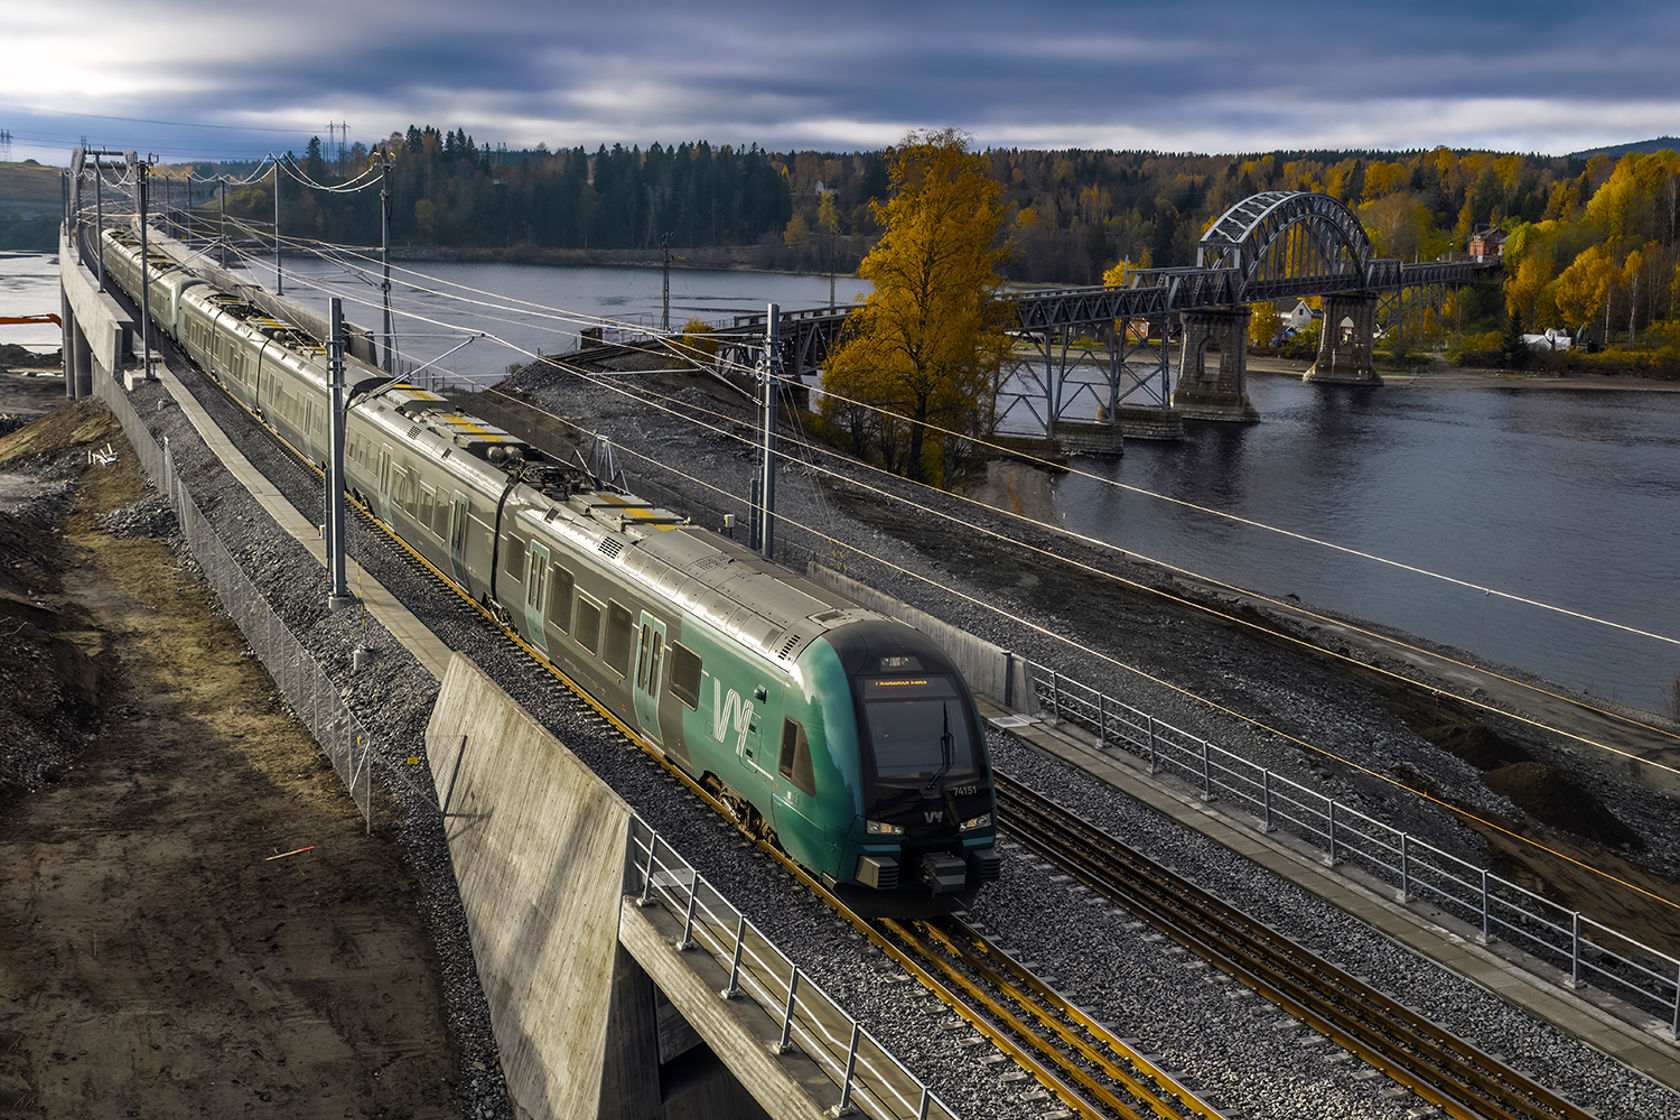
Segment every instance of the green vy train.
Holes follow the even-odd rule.
[[[352,359],[346,368],[346,487],[414,550],[656,749],[711,790],[745,827],[773,841],[831,888],[880,914],[952,906],[999,875],[991,772],[982,725],[965,680],[946,654],[920,632],[853,603],[685,519],[610,486],[421,390]],[[323,470],[330,454],[327,354],[312,338],[152,250],[148,258],[149,306],[158,324],[198,366]],[[141,275],[139,238],[126,229],[103,230],[105,269],[138,303]]]

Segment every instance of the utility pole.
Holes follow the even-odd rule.
[[[383,339],[382,345],[383,369],[387,375],[396,376],[394,325],[391,304],[391,287],[389,257],[390,221],[392,201],[391,177],[391,163],[389,146],[381,146],[382,165],[381,172],[382,247],[381,253],[382,267]]]
[[[220,203],[220,219],[218,239],[219,245],[219,254],[221,265],[225,270],[227,266],[227,248],[225,222],[226,212],[226,189],[227,181],[225,173],[219,181]]]
[[[341,299],[336,296],[330,298],[329,366],[330,370],[330,455],[326,497],[328,566],[330,577],[328,610],[340,610],[354,601],[347,589],[344,530],[344,449],[345,442],[344,385],[345,351]]]
[[[283,295],[283,278],[281,270],[280,198],[281,162],[280,157],[275,157],[274,176],[274,237],[276,280],[276,296]]]
[[[670,239],[669,233],[662,233],[660,241],[660,245],[662,252],[662,276],[663,280],[662,301],[662,331],[668,335],[670,331],[670,266],[672,258],[669,247]]]
[[[96,208],[96,231],[95,240],[97,248],[96,255],[98,267],[99,292],[103,294],[105,290],[105,274],[103,258],[103,238],[102,177],[100,158],[104,153],[94,153],[94,165]]]
[[[779,305],[770,303],[767,312],[765,348],[760,364],[761,405],[762,409],[761,428],[760,472],[755,484],[756,500],[753,512],[753,547],[767,560],[774,561],[774,528],[776,455],[775,448],[775,432],[778,409],[781,367],[779,345]]]
[[[149,311],[148,189],[149,161],[140,161],[135,153],[130,153],[136,179],[140,220],[141,256],[141,297],[143,352],[143,377],[148,380],[152,378],[151,322]]]

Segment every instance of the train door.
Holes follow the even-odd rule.
[[[666,637],[666,625],[645,611],[641,615],[633,693],[638,722],[644,733],[657,742],[662,741],[658,719],[658,706],[661,687]]]
[[[529,641],[544,654],[548,653],[544,621],[548,580],[549,551],[546,546],[533,540],[530,544],[526,573],[525,617]]]
[[[466,494],[454,490],[450,505],[449,550],[452,574],[457,584],[471,592],[466,554],[468,535],[469,509]],[[382,473],[388,466],[388,453],[382,456]]]
[[[390,445],[382,445],[379,464],[379,510],[381,518],[389,525],[391,517],[392,451]]]

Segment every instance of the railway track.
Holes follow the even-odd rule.
[[[1244,982],[1458,1120],[1591,1120],[1587,1115],[1522,1076],[1185,883],[1163,884],[1169,875],[1049,802],[999,775],[997,793],[1002,821],[1022,843]],[[1116,1117],[1139,1120],[1149,1116],[1220,1120],[1218,1110],[970,927],[952,919],[930,922],[871,921],[854,913],[778,850],[747,834],[847,920],[1082,1120]],[[458,597],[458,610],[481,614],[575,696],[575,713],[612,725],[632,743],[644,747],[715,811],[729,817],[720,802],[588,697],[482,605],[468,598],[359,503],[354,503],[362,518],[395,546],[402,562],[429,574]],[[318,474],[312,464],[253,415],[258,429],[298,466]]]
[[[1034,791],[997,774],[996,793],[1002,824],[1021,844],[1284,1009],[1456,1120],[1592,1120],[1586,1113],[1495,1058],[1163,868]]]
[[[955,918],[907,923],[885,918],[874,923],[879,941],[930,972],[920,979],[1077,1116],[1089,1120],[1117,1117],[1138,1120],[1151,1116],[1192,1120],[1220,1120],[1223,1113],[1163,1068],[1071,1002],[972,927]]]
[[[1151,1116],[1200,1120],[1221,1120],[1221,1114],[1151,1060],[1077,1008],[976,931],[954,920],[908,923],[873,921],[858,914],[774,846],[742,828],[742,833],[826,902],[833,910],[993,1044],[1031,1078],[1083,1120],[1143,1120]],[[351,501],[351,509],[376,536],[391,544],[394,560],[452,592],[453,609],[483,618],[551,675],[574,715],[614,729],[631,744],[641,747],[724,820],[735,821],[722,803],[543,658],[488,609],[465,594],[393,532],[364,503]],[[319,469],[235,398],[223,395],[292,466],[319,477]],[[222,392],[214,379],[204,379],[209,391]]]

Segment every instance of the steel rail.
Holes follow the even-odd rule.
[[[1172,1118],[1191,1117],[1218,1120],[1220,1112],[1154,1062],[1068,1000],[973,927],[955,918],[916,923],[925,935],[993,989],[1038,1020],[1080,1059],[1123,1087],[1158,1116]]]
[[[1457,1120],[1591,1120],[1591,1115],[1408,1008],[1138,854],[1132,848],[1001,774],[995,780],[1001,823],[1026,846],[1270,1000]]]
[[[985,1012],[970,1006],[954,987],[935,976],[937,955],[905,950],[849,907],[775,845],[749,830],[717,797],[617,715],[598,701],[488,608],[462,589],[377,516],[371,506],[346,493],[346,500],[367,523],[397,547],[398,556],[429,575],[459,598],[459,604],[474,612],[521,649],[571,695],[628,742],[650,756],[701,801],[773,859],[898,965],[992,1042],[1034,1080],[1086,1120],[1107,1120],[1117,1115],[1126,1120],[1147,1120],[1127,1107],[1100,1107],[1092,1104],[1052,1065],[1038,1060]],[[213,392],[217,391],[245,414],[286,459],[323,479],[321,468],[217,380],[187,361]],[[1202,1112],[1210,1120],[1218,1120],[1216,1113]],[[924,966],[917,958],[927,959],[932,966]]]
[[[932,977],[923,981],[974,1026],[1077,1114],[1090,1120],[1105,1120],[1116,1115],[1126,1120],[1147,1119],[1078,1063],[1099,1057],[1089,1045],[1076,1059],[1034,1029],[948,959],[930,949],[907,926],[888,918],[877,923],[896,955],[923,962],[946,978],[944,982]],[[1147,1092],[1136,1094],[1149,1110],[1166,1117],[1178,1114],[1155,1107],[1152,1095]],[[1071,1036],[1063,1039],[1071,1046]]]

